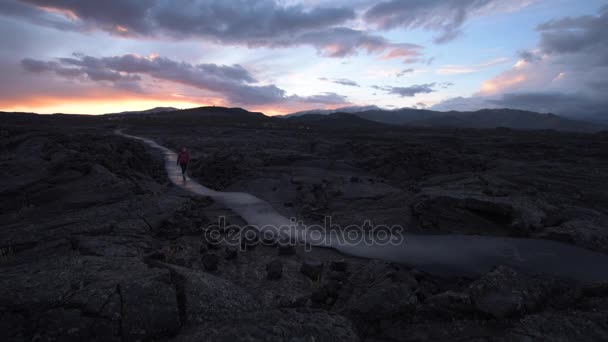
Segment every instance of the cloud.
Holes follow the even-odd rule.
[[[319,80],[326,81],[346,86],[360,87],[360,85],[356,82],[355,81],[343,78],[335,79],[329,79],[324,77],[320,77]]]
[[[418,94],[422,94],[435,92],[434,88],[438,83],[429,83],[425,84],[414,85],[407,87],[380,86],[372,86],[372,88],[384,91],[390,94],[394,94],[398,95],[402,97],[413,97]]]
[[[439,32],[434,41],[439,44],[450,42],[462,34],[461,28],[470,17],[498,12],[511,11],[527,6],[531,1],[527,0],[515,0],[511,1],[495,0],[389,0],[374,5],[364,13],[364,20],[381,29],[391,29],[399,27],[407,29],[422,29]]]
[[[328,104],[347,104],[346,98],[334,93],[327,93],[306,97],[294,95],[289,95],[283,90],[274,85],[258,85],[258,81],[245,69],[239,65],[193,64],[182,62],[177,62],[165,57],[148,58],[131,54],[125,55],[99,58],[75,53],[71,58],[60,58],[56,61],[43,61],[27,58],[21,61],[23,68],[27,71],[35,73],[52,73],[65,78],[80,78],[86,81],[108,83],[112,86],[116,87],[136,89],[143,91],[143,84],[144,77],[188,86],[221,95],[233,104],[248,105],[277,104],[289,102],[294,102]]]
[[[541,60],[543,58],[535,53],[535,52],[523,50],[518,52],[518,55],[520,59],[526,62],[536,62]]]
[[[341,95],[331,92],[327,92],[321,94],[304,97],[296,96],[291,97],[290,99],[304,103],[314,104],[333,105],[341,105],[348,104],[347,98],[345,96]]]
[[[605,36],[605,33],[608,28],[608,7],[603,7],[598,16],[567,17],[550,21],[540,25],[536,28],[541,34],[540,49],[546,53],[572,53],[590,49],[598,49],[605,50],[608,46]]]
[[[67,67],[57,62],[47,62],[36,60],[29,58],[24,58],[21,63],[25,70],[36,73],[50,72],[54,72],[58,75],[68,78],[84,77],[85,76],[94,81],[126,82],[142,80],[138,75],[125,74],[109,69],[98,66],[93,66],[81,65],[81,68]]]
[[[511,59],[503,57],[492,60],[480,64],[470,65],[447,65],[440,67],[437,71],[438,74],[446,75],[463,74],[475,73],[496,65],[502,64],[507,62]]]
[[[5,0],[0,2],[0,15],[11,17],[17,17],[24,18],[30,22],[38,25],[50,27],[62,30],[86,30],[85,26],[72,20],[65,20],[68,18],[72,17],[70,13],[57,10],[41,10],[25,3],[14,0]]]
[[[352,9],[344,7],[340,8],[320,7],[309,9],[299,5],[281,6],[274,1],[268,0],[251,1],[245,0],[234,0],[230,1],[216,0],[199,1],[193,0],[180,1],[179,5],[172,1],[164,0],[135,1],[115,0],[93,1],[55,0],[23,0],[22,3],[27,3],[45,11],[54,10],[69,14],[70,18],[78,22],[86,23],[99,29],[117,34],[131,36],[135,35],[150,37],[162,33],[178,38],[197,36],[209,37],[226,41],[250,42],[252,37],[259,42],[280,34],[287,36],[307,30],[333,26],[354,18],[355,14]]]
[[[413,44],[391,42],[378,35],[345,27],[348,22],[357,18],[354,9],[347,7],[307,7],[301,4],[287,5],[271,0],[250,1],[246,0],[209,0],[205,1],[189,0],[180,1],[178,6],[174,1],[164,0],[131,1],[121,0],[91,1],[56,0],[4,0],[0,7],[9,9],[8,14],[23,17],[31,22],[61,29],[82,31],[101,30],[123,37],[140,38],[198,39],[226,44],[275,48],[307,45],[315,48],[322,55],[330,57],[343,57],[356,54],[360,51],[371,53],[386,53],[385,58],[419,57],[421,47]],[[55,20],[40,20],[50,16]]]
[[[470,110],[487,107],[491,108],[504,107],[553,113],[577,117],[605,117],[608,104],[605,94],[608,75],[608,38],[604,33],[608,28],[608,7],[604,7],[595,15],[555,19],[539,25],[537,29],[540,33],[540,40],[537,46],[518,53],[520,60],[509,69],[482,84],[479,92],[472,97],[449,99],[434,106],[435,109],[444,110],[452,107]]]
[[[409,69],[405,69],[401,71],[396,74],[396,77],[401,77],[409,73],[413,73],[414,71],[414,69],[412,68],[407,68]]]
[[[332,57],[343,57],[356,54],[358,50],[362,49],[370,53],[382,53],[387,51],[383,58],[388,59],[406,57],[416,57],[420,56],[422,47],[416,44],[400,43],[392,43],[386,39],[380,36],[370,34],[364,31],[351,29],[344,27],[338,27],[325,30],[305,33],[299,36],[290,37],[285,41],[275,40],[271,46],[287,46],[301,44],[306,44],[315,46],[322,55]]]

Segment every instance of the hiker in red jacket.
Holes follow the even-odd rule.
[[[186,148],[184,147],[178,155],[177,162],[180,166],[182,170],[182,176],[185,181],[186,179],[186,174],[187,168],[190,158]]]

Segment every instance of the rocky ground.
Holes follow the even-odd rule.
[[[608,341],[608,284],[587,284],[521,272],[501,266],[482,276],[442,278],[401,265],[344,256],[330,250],[265,244],[244,247],[211,241],[208,233],[219,216],[227,216],[230,223],[243,224],[241,219],[211,200],[192,195],[167,182],[160,156],[137,142],[112,135],[113,126],[101,121],[63,123],[58,119],[56,125],[4,121],[0,126],[1,143],[0,212],[1,229],[0,290],[1,339],[5,341],[96,341],[166,340],[189,341],[523,341]],[[186,130],[143,125],[128,131],[148,136],[169,147],[188,146],[193,152],[192,176],[213,188],[249,192],[270,202],[280,213],[318,223],[326,215],[331,215],[335,223],[345,225],[371,219],[374,223],[399,224],[416,233],[457,233],[538,237],[562,240],[602,252],[607,252],[608,137],[601,134],[578,135],[547,132],[405,130],[397,132],[319,132],[231,127],[202,127]]]
[[[543,238],[571,243],[601,252],[608,252],[608,139],[605,134],[571,134],[546,131],[524,132],[501,129],[493,130],[415,130],[355,132],[342,131],[268,130],[213,127],[191,129],[187,131],[139,127],[138,133],[152,137],[175,149],[186,145],[195,156],[191,168],[192,176],[211,188],[249,192],[272,203],[283,215],[318,223],[327,215],[338,225],[360,224],[368,218],[375,224],[401,225],[408,231],[419,233],[454,233]]]

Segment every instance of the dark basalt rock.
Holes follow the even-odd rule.
[[[347,262],[343,260],[337,260],[339,261],[334,261],[330,262],[329,266],[330,270],[340,272],[344,272],[347,270],[347,266],[348,266]]]
[[[564,283],[557,282],[551,279],[525,275],[504,266],[500,266],[491,272],[485,275],[471,284],[467,290],[477,310],[484,313],[499,319],[518,316],[539,310],[545,302],[550,299],[553,294],[559,292]]]
[[[219,261],[219,257],[215,254],[207,254],[202,258],[202,262],[205,270],[210,271],[216,271],[218,268]]]
[[[277,280],[281,278],[283,271],[283,266],[280,260],[275,260],[266,265],[267,277],[268,280]]]
[[[331,280],[329,280],[323,284],[323,286],[327,293],[329,297],[338,297],[340,289],[341,289],[342,285],[339,281],[329,279]]]
[[[324,304],[328,298],[328,293],[324,286],[313,291],[311,295],[311,301],[316,304]]]
[[[226,247],[224,253],[225,259],[228,260],[233,260],[237,258],[238,256],[238,250],[235,248],[230,247]]]
[[[278,254],[282,256],[286,256],[295,255],[296,253],[295,246],[291,245],[287,245],[281,244],[278,247]]]
[[[310,259],[312,260],[307,260],[303,262],[300,269],[301,273],[305,274],[306,276],[312,280],[318,281],[320,278],[323,268],[323,263],[317,260],[314,260]]]

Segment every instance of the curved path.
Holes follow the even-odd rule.
[[[325,232],[324,242],[312,242],[315,235],[303,226],[295,226],[293,222],[282,216],[268,203],[250,194],[237,192],[221,192],[210,189],[193,180],[183,181],[180,168],[176,164],[176,154],[152,140],[126,134],[116,130],[117,134],[142,141],[152,147],[164,152],[165,164],[169,179],[178,186],[197,194],[210,197],[229,208],[240,216],[250,225],[264,231],[265,227],[291,227],[286,230],[281,230],[282,235],[287,235],[290,239],[302,242],[304,238],[313,245],[333,248],[348,255],[407,264],[428,272],[441,275],[469,275],[485,273],[498,265],[507,265],[526,272],[542,273],[585,281],[608,281],[608,255],[595,252],[563,243],[546,240],[483,236],[457,235],[407,235],[397,244],[386,244],[346,243],[333,234],[330,240]]]

